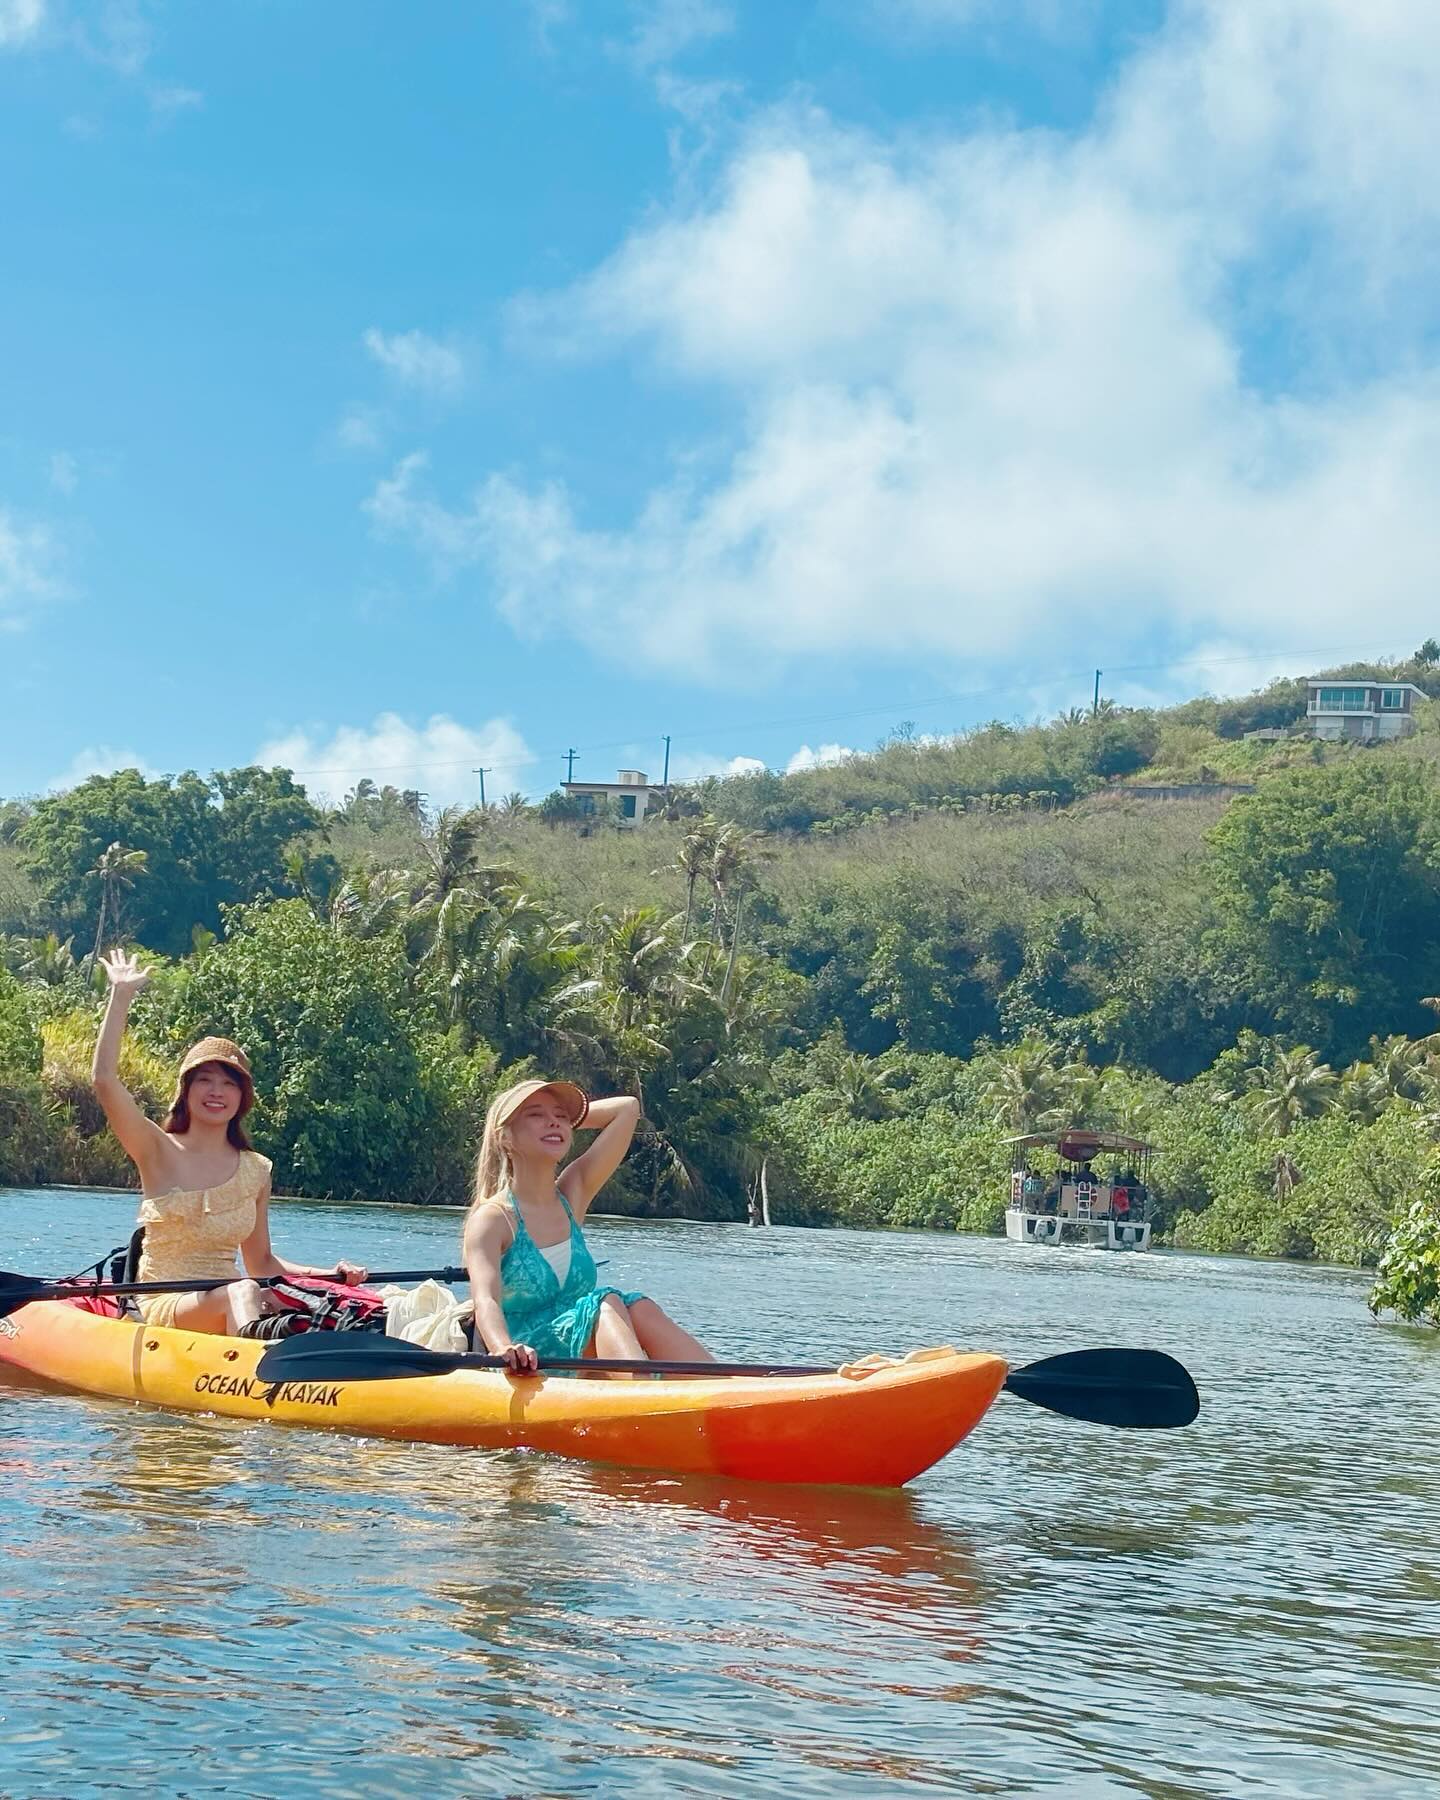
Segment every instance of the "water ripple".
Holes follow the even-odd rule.
[[[680,1308],[721,1351],[821,1357],[936,1340],[999,1349],[1017,1362],[1086,1343],[1124,1341],[1169,1347],[1193,1368],[1206,1400],[1200,1423],[1183,1435],[1104,1433],[1004,1400],[969,1444],[905,1495],[811,1492],[595,1469],[526,1453],[472,1454],[148,1412],[0,1377],[0,1588],[9,1668],[0,1703],[0,1793],[50,1795],[610,1795],[868,1795],[1410,1797],[1429,1776],[1440,1711],[1433,1645],[1440,1348],[1425,1335],[1374,1325],[1351,1274],[1195,1257],[1068,1257],[976,1240],[614,1224],[596,1228],[613,1269]],[[450,1257],[455,1219],[437,1215],[297,1207],[281,1212],[285,1247],[318,1258],[337,1243],[378,1263]],[[127,1203],[111,1196],[0,1195],[12,1261],[52,1272],[125,1235]]]

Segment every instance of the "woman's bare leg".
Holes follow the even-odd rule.
[[[714,1361],[714,1356],[699,1341],[675,1322],[653,1301],[641,1298],[629,1308],[630,1321],[646,1356],[655,1360],[692,1361]]]
[[[629,1311],[616,1295],[610,1294],[601,1302],[595,1330],[586,1355],[608,1359],[644,1360],[646,1354],[632,1324]]]
[[[241,1325],[259,1316],[262,1309],[261,1291],[255,1282],[246,1280],[206,1293],[188,1294],[181,1297],[174,1312],[174,1327],[216,1335],[238,1336]]]

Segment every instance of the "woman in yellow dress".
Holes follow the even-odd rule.
[[[109,1000],[92,1063],[93,1087],[114,1133],[140,1174],[142,1193],[139,1221],[145,1235],[136,1278],[140,1281],[215,1279],[232,1283],[211,1292],[142,1296],[138,1304],[147,1323],[222,1335],[256,1336],[264,1308],[260,1278],[281,1276],[362,1282],[366,1269],[344,1261],[329,1269],[316,1269],[280,1258],[271,1247],[268,1219],[272,1163],[252,1149],[242,1123],[255,1098],[248,1059],[236,1044],[220,1036],[203,1038],[184,1056],[169,1114],[161,1126],[145,1116],[118,1076],[118,1057],[130,1006],[149,978],[134,956],[118,951],[100,960],[110,982]],[[237,1252],[249,1279],[237,1279]]]

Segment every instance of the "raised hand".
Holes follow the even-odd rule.
[[[151,971],[147,968],[140,968],[137,957],[117,949],[108,956],[103,955],[98,959],[109,980],[112,991],[117,995],[132,997],[140,992],[148,982]]]

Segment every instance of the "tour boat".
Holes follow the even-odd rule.
[[[1005,1217],[1007,1238],[1022,1244],[1079,1245],[1118,1251],[1147,1251],[1152,1232],[1149,1170],[1154,1148],[1139,1139],[1114,1132],[1073,1129],[1029,1134],[1009,1139],[1013,1151],[1010,1196]],[[1038,1149],[1055,1153],[1059,1165],[1047,1174],[1032,1167],[1032,1153]]]

